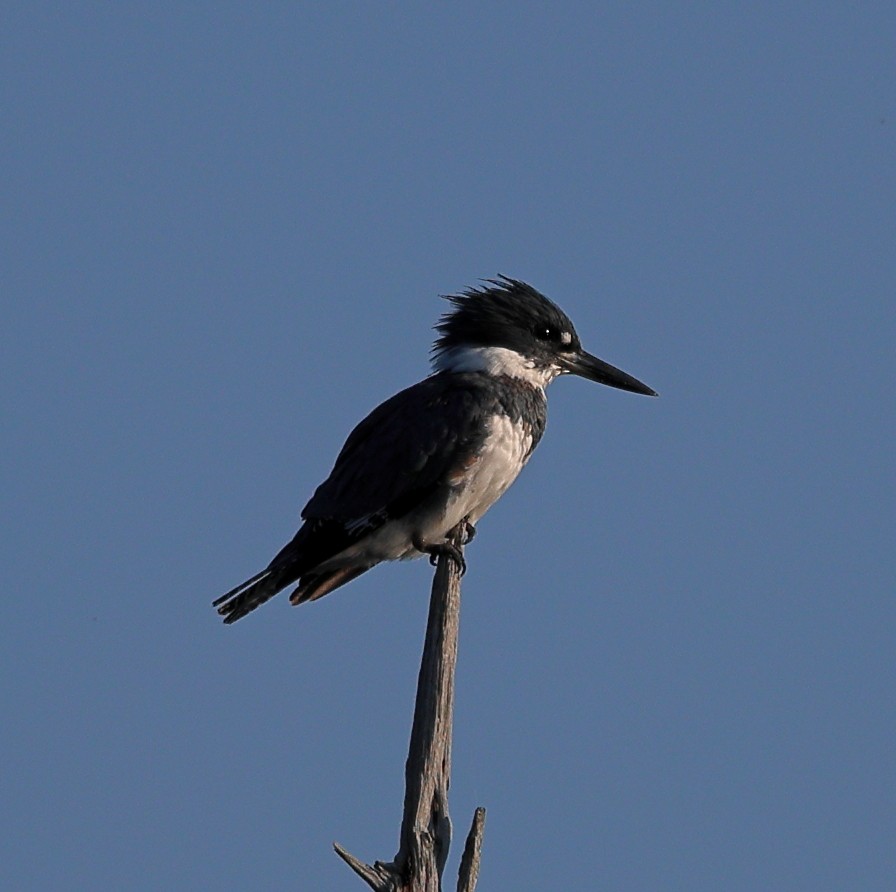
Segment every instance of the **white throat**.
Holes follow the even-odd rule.
[[[513,350],[501,347],[467,347],[450,348],[435,359],[434,366],[436,371],[461,372],[481,372],[496,376],[504,375],[522,380],[532,385],[543,389],[556,377],[562,373],[561,367],[556,365],[538,367],[533,360],[525,357]]]

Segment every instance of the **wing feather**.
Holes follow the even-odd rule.
[[[477,376],[435,375],[400,392],[373,410],[350,434],[328,478],[317,489],[301,513],[304,520],[323,519],[340,522],[353,539],[370,532],[392,518],[401,516],[419,505],[440,487],[448,485],[452,469],[480,446],[485,436],[482,386]]]

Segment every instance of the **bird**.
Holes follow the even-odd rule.
[[[632,393],[656,396],[654,389],[584,350],[572,321],[556,304],[524,281],[502,275],[446,297],[451,307],[435,324],[437,336],[431,351],[432,374],[381,403],[351,431],[327,479],[319,485],[301,513],[303,523],[293,538],[276,554],[267,567],[212,602],[227,625],[236,622],[291,585],[297,584],[289,599],[294,605],[315,601],[383,562],[428,556],[432,563],[446,553],[465,571],[464,555],[448,536],[458,526],[463,532],[462,545],[470,541],[482,516],[513,483],[541,439],[546,426],[546,388],[556,377],[571,374]]]

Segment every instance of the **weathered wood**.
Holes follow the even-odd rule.
[[[380,892],[395,892],[402,888],[398,883],[400,878],[393,864],[385,864],[376,861],[373,866],[366,864],[353,856],[337,843],[333,843],[336,852],[371,888]]]
[[[419,674],[413,724],[406,768],[406,787],[399,850],[394,861],[365,864],[335,843],[336,852],[375,892],[441,892],[441,880],[451,841],[451,823],[448,811],[448,791],[450,780],[455,671],[459,622],[461,569],[448,554],[441,554],[432,587],[427,628]],[[473,892],[478,874],[485,810],[480,808],[476,811],[459,870],[458,892]],[[450,540],[461,549],[466,525],[462,524],[450,535]]]
[[[473,820],[465,845],[458,872],[458,879],[457,892],[474,892],[478,878],[486,810],[482,807],[476,807]]]

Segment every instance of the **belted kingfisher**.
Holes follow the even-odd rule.
[[[546,422],[546,386],[557,376],[572,373],[625,391],[656,396],[651,387],[584,351],[572,322],[559,307],[525,282],[503,276],[447,298],[453,307],[435,325],[438,336],[432,351],[433,374],[380,404],[351,432],[331,471],[302,511],[303,526],[264,569],[213,602],[226,624],[235,622],[293,583],[299,582],[289,599],[293,605],[316,600],[384,561],[449,553],[464,567],[460,551],[448,541],[448,533],[461,523],[469,542],[481,517],[515,480],[542,436]]]

